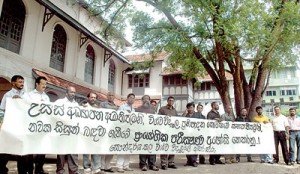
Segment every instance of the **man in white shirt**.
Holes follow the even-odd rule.
[[[65,160],[67,160],[69,171],[69,173],[76,174],[80,174],[78,170],[78,155],[76,154],[68,154],[64,155],[57,155],[57,168],[56,173],[59,174],[64,174],[64,168]],[[74,87],[70,86],[69,86],[66,91],[66,97],[61,99],[59,99],[54,103],[59,105],[63,104],[71,106],[79,106],[79,105],[75,100],[75,96],[76,90]]]
[[[284,161],[287,165],[291,165],[290,161],[289,160],[289,154],[287,148],[287,141],[289,138],[289,125],[287,117],[286,118],[283,114],[282,116],[279,106],[275,106],[274,108],[275,114],[273,120],[271,120],[274,132],[274,138],[275,142],[276,154],[273,155],[274,161],[276,163],[280,162],[279,161],[278,145],[280,144],[282,148],[282,152],[284,160]]]
[[[24,92],[23,88],[24,86],[24,79],[22,76],[18,75],[14,75],[11,79],[12,89],[6,93],[4,95],[1,102],[0,109],[3,111],[5,111],[6,103],[7,98],[12,98],[14,99],[23,98]],[[33,159],[32,155],[24,155],[22,156],[17,156],[17,161],[18,173],[21,174],[28,174],[26,173],[32,174],[33,172]],[[6,174],[8,173],[8,169],[6,166],[8,162],[11,155],[9,154],[0,154],[0,173],[2,174]],[[0,124],[1,125],[2,124],[2,120]],[[5,140],[0,140],[2,142]]]
[[[120,173],[124,173],[126,171],[132,171],[134,170],[129,167],[130,157],[130,155],[118,155],[117,158],[116,167],[117,165],[118,169],[117,171]],[[131,93],[127,95],[127,102],[121,106],[120,106],[118,110],[126,111],[127,112],[132,113],[130,112],[135,112],[135,110],[132,105],[134,103],[135,99],[135,95],[132,93]]]
[[[45,77],[41,76],[40,76],[36,79],[35,83],[35,87],[37,87],[33,90],[24,94],[23,98],[32,102],[50,102],[50,100],[48,96],[45,92],[47,84],[47,80]],[[48,173],[44,171],[43,167],[45,163],[45,155],[43,154],[37,154],[39,155],[35,155],[35,161],[34,159],[35,167],[35,174],[48,174]]]

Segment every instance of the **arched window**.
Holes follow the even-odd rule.
[[[87,82],[92,84],[93,82],[94,67],[95,57],[95,53],[93,47],[90,45],[88,45],[86,51],[85,67],[84,80]]]
[[[115,75],[116,67],[115,69],[115,64],[113,60],[110,60],[109,64],[109,68],[108,83],[108,87],[109,91],[115,92],[114,91]]]
[[[50,101],[51,102],[55,102],[58,98],[59,100],[59,97],[55,92],[49,91],[47,93],[48,97],[49,95]]]
[[[56,25],[54,29],[52,44],[50,62],[50,67],[51,67],[59,71],[63,72],[64,70],[65,55],[66,49],[67,37],[66,33],[64,29],[61,25]]]
[[[1,47],[16,53],[19,53],[21,42],[23,29],[25,18],[25,14],[26,12],[25,7],[22,1],[23,0],[4,0],[3,5],[2,11],[0,19],[0,47]]]

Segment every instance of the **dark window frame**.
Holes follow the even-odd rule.
[[[85,63],[84,77],[84,81],[88,83],[93,84],[94,78],[95,61],[95,53],[94,48],[90,45],[89,44],[86,48]]]
[[[66,53],[67,43],[67,35],[65,29],[59,24],[57,24],[54,29],[52,41],[51,51],[50,60],[49,66],[61,72],[64,72],[65,57]]]
[[[144,73],[146,74],[128,74],[128,88],[149,88],[150,86],[150,74],[148,73]]]

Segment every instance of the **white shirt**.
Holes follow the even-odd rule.
[[[275,115],[272,120],[271,122],[273,127],[273,130],[276,131],[283,131],[287,130],[285,128],[289,126],[288,120],[286,116],[285,118],[285,116],[281,114],[278,116]]]
[[[64,104],[72,106],[79,106],[79,105],[75,100],[71,101],[66,97],[65,98],[59,99],[55,101],[55,104]]]
[[[4,95],[1,102],[0,109],[4,111],[5,111],[6,104],[6,100],[7,98],[11,98],[16,95],[20,96],[22,98],[23,98],[22,95],[23,96],[25,92],[23,91],[25,90],[18,90],[14,88],[11,89],[11,90],[4,94]]]
[[[126,103],[124,104],[117,109],[119,110],[126,111],[130,113],[133,112],[135,112],[135,109],[131,106],[133,105],[128,105],[128,103]]]
[[[50,100],[47,94],[44,92],[41,93],[35,89],[33,91],[25,93],[23,97],[24,99],[35,102],[39,102],[41,101],[46,102],[50,102]]]
[[[290,128],[290,130],[300,130],[300,118],[296,116],[292,117],[290,116],[288,119],[289,124]]]

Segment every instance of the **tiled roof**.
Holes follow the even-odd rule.
[[[155,54],[145,54],[135,55],[131,55],[125,56],[128,60],[138,62],[142,62],[146,60],[153,59],[156,61],[163,60],[171,54],[169,53],[164,51],[164,52],[159,53]]]
[[[48,82],[48,84],[58,87],[62,89],[66,89],[68,86],[72,86],[76,88],[76,92],[82,95],[87,96],[88,93],[90,92],[94,92],[97,94],[98,98],[100,101],[104,101],[107,99],[106,94],[100,91],[97,91],[93,89],[74,83],[64,79],[36,69],[32,69],[34,76],[43,76],[47,78]],[[118,106],[119,106],[125,103],[127,101],[124,100],[115,98],[114,103]],[[136,108],[142,105],[142,102],[140,98],[136,99],[134,105],[133,103],[134,108]],[[149,96],[158,102],[160,101],[160,96]]]
[[[81,94],[82,95],[87,96],[87,94],[91,92],[95,92],[97,95],[99,100],[104,101],[107,99],[106,94],[103,93],[99,91],[96,91],[87,87],[74,83],[56,76],[50,74],[45,72],[40,71],[36,69],[32,69],[33,73],[37,74],[39,76],[43,76],[47,78],[48,82],[48,84],[50,84],[60,88],[65,89],[70,86],[76,87],[75,88],[77,93]]]
[[[183,72],[182,70],[172,71],[168,69],[164,69],[161,73],[160,75],[162,76],[175,75],[182,74]],[[197,80],[201,82],[212,81],[211,77],[208,75],[206,75],[202,77],[200,76],[196,77]],[[226,79],[229,80],[233,80],[233,76],[230,73],[226,72],[225,73]]]
[[[176,75],[184,73],[181,71],[183,70],[170,71],[172,70],[165,69],[160,73],[161,76]]]
[[[208,75],[203,76],[205,77],[197,77],[197,80],[201,82],[212,81],[211,77]],[[233,80],[233,77],[230,73],[226,72],[225,73],[226,79],[229,80]]]

